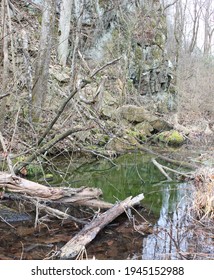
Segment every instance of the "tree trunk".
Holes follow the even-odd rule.
[[[70,31],[71,11],[72,6],[73,2],[72,0],[63,0],[61,4],[60,14],[59,27],[58,31],[59,37],[58,53],[59,63],[63,66],[67,65],[66,64],[69,51],[68,44],[68,40]]]
[[[2,25],[1,31],[0,38],[3,38],[0,41],[1,44],[2,42],[0,54],[1,52],[0,62],[3,62],[3,68],[0,72],[1,86],[1,90],[3,94],[3,95],[7,93],[6,92],[8,77],[9,62],[8,57],[8,39],[7,32],[8,34],[7,25],[7,8],[6,4],[8,4],[3,0],[1,4],[1,8],[2,20],[1,27]],[[0,103],[0,130],[2,130],[4,125],[4,121],[6,110],[6,108],[7,98],[3,98]]]
[[[55,19],[55,12],[56,0],[45,0],[44,3],[43,13],[42,20],[42,27],[40,41],[40,45],[38,53],[36,68],[35,73],[34,84],[32,94],[32,118],[34,122],[38,122],[40,118],[43,105],[45,101],[45,97],[47,93],[48,88],[49,68],[51,53],[52,40],[52,36]]]
[[[204,55],[208,55],[211,54],[212,41],[212,37],[214,30],[212,22],[212,17],[213,11],[211,8],[212,1],[211,0],[207,0],[205,3],[205,7],[204,22]]]

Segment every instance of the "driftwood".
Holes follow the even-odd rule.
[[[100,208],[109,208],[113,205],[100,200],[99,199],[103,192],[99,189],[86,187],[84,186],[79,188],[61,187],[50,187],[39,184],[17,176],[5,173],[0,173],[0,189],[1,187],[7,191],[28,195],[28,196],[39,199],[39,200],[58,201],[62,203],[71,203],[74,205],[81,205],[92,206]]]
[[[58,256],[62,259],[68,259],[76,257],[79,253],[84,250],[86,245],[92,241],[101,230],[102,229],[116,218],[126,210],[126,209],[138,204],[144,197],[143,193],[133,198],[129,197],[127,198],[123,201],[114,205],[112,208],[101,214],[99,216],[95,218],[88,224],[76,235],[67,243],[62,247],[60,251]]]

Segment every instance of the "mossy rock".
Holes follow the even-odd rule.
[[[103,104],[102,108],[101,109],[101,116],[105,117],[106,118],[111,119],[111,118],[115,119],[115,108],[111,106],[108,106]]]
[[[96,141],[98,146],[104,146],[109,140],[109,135],[105,134],[98,133],[96,136]]]
[[[157,118],[153,120],[150,123],[150,124],[153,128],[155,130],[159,132],[162,131],[164,131],[172,129],[172,125],[171,125],[164,120]]]
[[[141,135],[145,137],[147,136],[151,136],[151,132],[153,131],[153,127],[152,126],[149,122],[145,121],[141,123],[140,123],[135,126],[135,130],[137,130]]]
[[[129,138],[129,135],[131,139],[134,138],[134,139],[138,139],[142,141],[146,141],[147,140],[146,133],[142,130],[132,129],[128,130],[130,129],[126,130],[126,133]]]
[[[121,138],[117,137],[111,139],[105,146],[106,150],[115,151],[117,153],[123,153],[123,152],[136,149],[136,145],[139,145],[137,140],[132,136],[128,135],[127,135],[123,137],[125,138]]]
[[[183,135],[177,131],[176,130],[173,130],[169,131],[165,131],[160,133],[155,136],[155,141],[159,141],[160,142],[165,143],[171,146],[178,146],[182,145],[185,141],[185,139]]]
[[[118,115],[122,118],[128,121],[128,122],[135,123],[139,123],[145,120],[145,111],[144,107],[140,107],[132,105],[125,105],[121,107],[117,110]]]

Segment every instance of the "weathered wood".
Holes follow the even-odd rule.
[[[94,219],[88,224],[76,235],[67,243],[62,247],[59,253],[59,257],[62,259],[68,259],[76,257],[81,251],[85,249],[85,246],[93,240],[99,232],[102,229],[120,215],[128,208],[129,208],[137,204],[144,198],[144,197],[143,193],[133,198],[129,197],[127,198],[123,201],[114,205],[112,208],[101,214],[97,217]]]
[[[25,194],[32,196],[41,198],[46,199],[55,200],[60,198],[64,196],[63,189],[61,188],[54,188],[45,186],[25,179],[20,177],[5,173],[0,173],[0,187],[5,187],[8,191]]]
[[[49,200],[57,201],[63,203],[69,203],[73,205],[81,205],[107,209],[113,206],[98,199],[102,194],[102,190],[95,188],[91,188],[83,186],[79,188],[61,187],[50,187],[39,184],[17,176],[6,173],[0,173],[0,188],[5,188],[5,191],[11,191],[9,192],[19,193],[27,195],[31,197],[38,198],[41,200]]]

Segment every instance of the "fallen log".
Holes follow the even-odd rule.
[[[11,174],[5,173],[0,172],[0,188],[10,192],[23,194],[40,200],[57,201],[64,203],[72,203],[72,205],[76,205],[93,206],[99,208],[110,208],[112,205],[103,201],[99,200],[99,198],[102,194],[102,191],[100,189],[87,187],[83,186],[79,188],[63,187],[49,187]]]
[[[144,194],[140,194],[134,198],[130,197],[126,198],[125,200],[121,202],[116,204],[111,208],[105,212],[101,214],[92,220],[89,224],[85,225],[81,231],[76,235],[67,243],[62,247],[58,254],[59,258],[64,259],[71,259],[76,257],[81,251],[85,249],[85,246],[91,242],[101,230],[102,229],[120,215],[128,208],[129,208],[137,204],[144,198]]]

